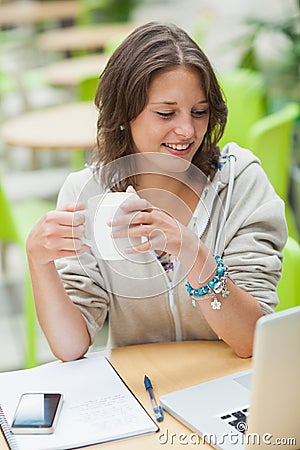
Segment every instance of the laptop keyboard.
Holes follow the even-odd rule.
[[[238,431],[242,433],[245,433],[247,429],[247,424],[246,424],[248,413],[248,408],[243,408],[245,409],[238,410],[221,416],[221,419],[227,422],[227,423],[233,427]]]

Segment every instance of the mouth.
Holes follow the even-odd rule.
[[[175,144],[163,143],[163,146],[171,153],[175,155],[178,155],[183,156],[189,153],[191,149],[192,144],[191,143],[181,144]]]

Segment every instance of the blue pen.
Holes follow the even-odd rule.
[[[163,421],[164,417],[164,413],[162,407],[159,405],[158,405],[154,396],[152,384],[150,379],[145,375],[144,379],[144,383],[145,387],[149,394],[151,401],[156,420],[159,422]]]

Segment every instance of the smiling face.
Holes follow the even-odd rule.
[[[203,139],[207,130],[209,117],[208,103],[203,89],[199,72],[195,69],[183,66],[179,66],[158,73],[152,80],[148,93],[148,102],[142,112],[131,123],[131,132],[136,152],[143,153],[151,152],[170,155],[181,158],[187,162],[191,162]]]
[[[176,171],[176,165],[180,167],[180,176],[189,178],[194,168],[201,170],[206,177],[213,178],[217,170],[220,151],[218,143],[223,133],[227,116],[227,108],[216,76],[207,56],[184,30],[173,24],[162,24],[155,22],[149,22],[138,27],[128,35],[111,56],[101,75],[95,98],[95,104],[99,112],[97,123],[97,145],[93,160],[101,173],[100,177],[105,186],[110,186],[113,179],[117,190],[125,190],[131,184],[136,187],[139,181],[136,171],[144,164],[150,175],[149,161],[157,168],[156,161],[161,169],[163,160],[172,160],[172,177]],[[126,156],[134,156],[134,161],[118,171],[115,166],[115,162]],[[168,165],[164,163],[165,174],[168,170]]]

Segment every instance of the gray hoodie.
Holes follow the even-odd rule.
[[[203,316],[200,309],[192,306],[191,300],[185,288],[186,276],[179,262],[175,264],[172,282],[167,276],[160,263],[152,252],[137,255],[134,261],[119,260],[113,261],[104,261],[95,257],[91,250],[78,257],[71,257],[57,260],[56,265],[66,291],[85,319],[92,341],[108,316],[109,324],[109,346],[120,346],[163,341],[205,339],[210,340],[218,338]],[[276,194],[258,160],[250,151],[239,147],[233,142],[226,146],[220,159],[220,167],[212,183],[208,184],[203,193],[189,225],[209,248],[212,254],[219,254],[229,268],[230,278],[240,287],[252,294],[258,301],[264,314],[272,313],[278,302],[276,287],[281,274],[282,258],[282,250],[287,238],[287,230],[284,211],[284,203]],[[89,197],[102,193],[103,189],[90,167],[69,175],[59,194],[57,207],[62,207],[67,203],[81,201],[86,202]],[[229,297],[223,301],[231,301]]]

